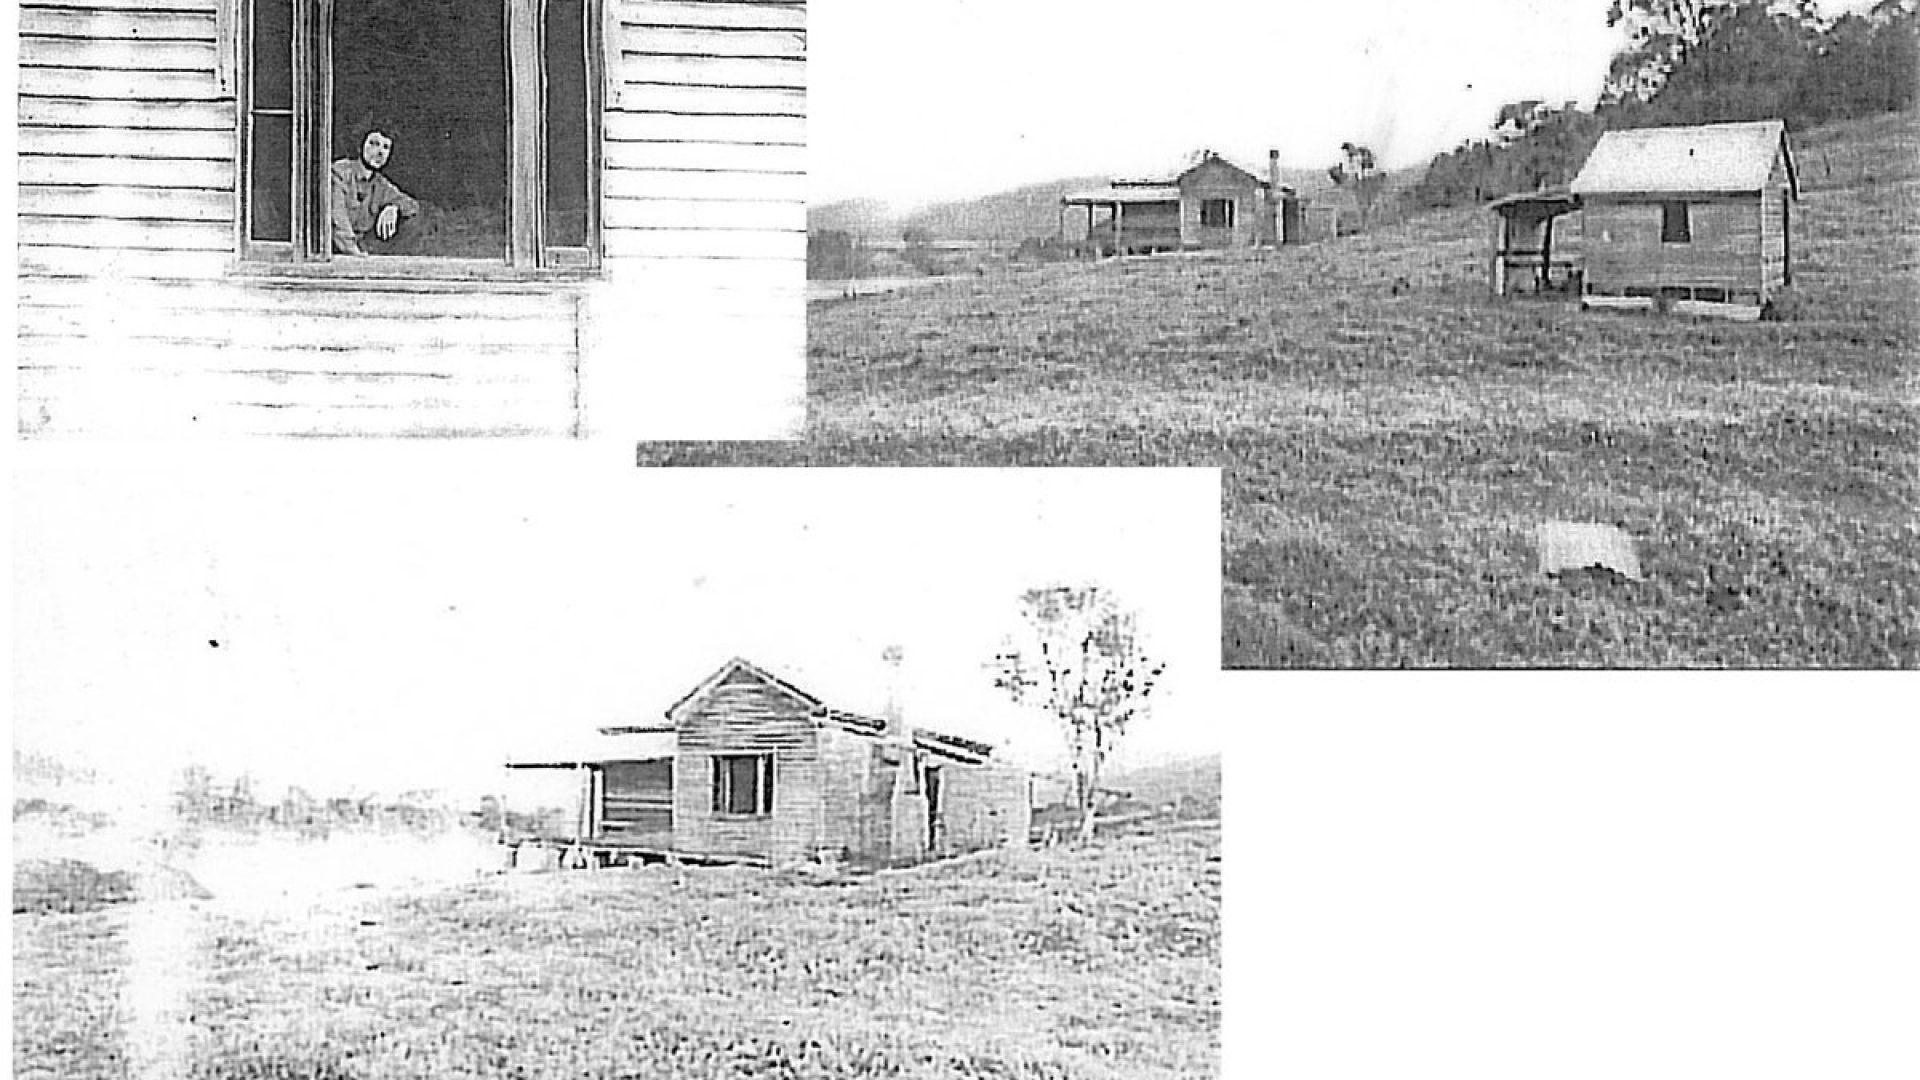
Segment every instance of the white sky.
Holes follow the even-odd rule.
[[[1390,168],[1413,165],[1487,130],[1500,104],[1523,99],[1594,101],[1622,35],[1606,27],[1607,0],[1357,0],[1347,3],[1300,0],[1188,0],[1176,5],[1121,5],[1098,0],[811,0],[809,39],[809,163],[814,201],[873,196],[901,205],[971,196],[1068,176],[1123,174],[1156,170],[1203,146],[1260,165],[1273,147],[1287,167],[1322,167],[1337,161],[1344,140],[1371,145]],[[1860,9],[1872,0],[1826,0],[1823,11]]]
[[[121,771],[171,769],[193,756],[223,774],[248,769],[267,783],[382,791],[404,786],[486,791],[506,758],[573,746],[599,724],[654,718],[731,655],[747,655],[844,708],[879,710],[887,699],[884,647],[905,646],[902,700],[909,721],[1002,743],[1006,751],[1043,766],[1060,741],[1046,722],[1007,705],[982,667],[1016,621],[1019,590],[1064,579],[1106,582],[1131,603],[1171,667],[1155,716],[1128,740],[1137,756],[1213,751],[1218,733],[1208,698],[1218,674],[1218,485],[1214,471],[584,470],[577,463],[477,469],[451,454],[401,452],[390,446],[339,469],[337,451],[262,471],[209,460],[200,467],[29,470],[15,483],[15,694],[17,741]]]

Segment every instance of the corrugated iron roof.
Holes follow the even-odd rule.
[[[1654,192],[1757,192],[1766,186],[1777,154],[1786,154],[1789,184],[1797,198],[1797,179],[1781,120],[1741,123],[1606,131],[1569,188],[1576,195]]]

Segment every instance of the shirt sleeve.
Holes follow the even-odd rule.
[[[418,203],[414,198],[404,192],[383,175],[379,175],[375,180],[380,189],[380,201],[382,205],[394,205],[401,217],[411,217],[418,213]]]
[[[350,205],[351,201],[347,186],[339,174],[335,172],[331,179],[331,230],[333,251],[339,254],[363,255],[353,228]]]

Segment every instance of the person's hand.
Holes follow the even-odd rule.
[[[375,229],[376,235],[383,240],[391,240],[397,230],[398,218],[398,212],[397,207],[390,205],[382,209],[377,219]]]

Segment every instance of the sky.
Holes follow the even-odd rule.
[[[1624,31],[1606,26],[1607,0],[1356,0],[1347,3],[1301,0],[1187,0],[1179,5],[1131,7],[1098,0],[812,0],[809,9],[809,164],[814,202],[869,196],[904,207],[1066,177],[1153,173],[1204,147],[1262,166],[1275,148],[1288,168],[1321,168],[1335,163],[1346,140],[1371,146],[1387,168],[1417,165],[1466,139],[1486,134],[1500,105],[1521,99],[1594,102]],[[1871,0],[1826,0],[1823,12],[1870,7]]]
[[[15,481],[14,571],[16,739],[21,745],[151,780],[196,759],[225,777],[248,771],[274,796],[289,782],[324,791],[490,790],[506,761],[575,748],[601,724],[649,722],[728,658],[744,654],[840,707],[879,712],[888,701],[884,648],[903,646],[900,701],[909,722],[999,743],[1003,754],[1037,769],[1054,766],[1059,738],[1048,722],[1004,701],[983,666],[1017,624],[1020,590],[1061,581],[1104,583],[1136,610],[1170,673],[1126,748],[1137,759],[1215,752],[1218,733],[1209,698],[1218,675],[1218,483],[1214,471],[726,470],[473,469],[444,454],[393,456],[392,446],[343,470],[302,454],[294,467],[30,470]]]

